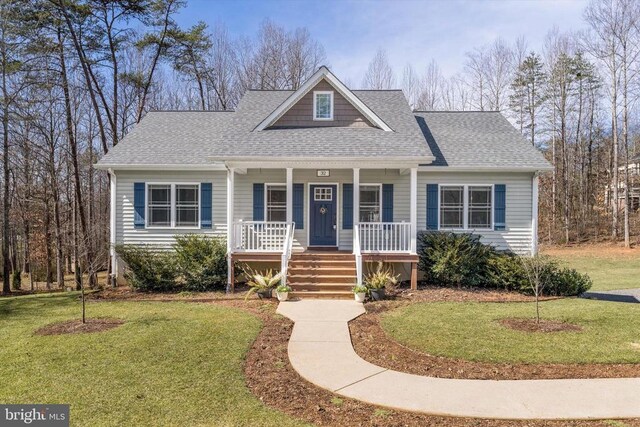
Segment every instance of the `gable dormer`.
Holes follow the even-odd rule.
[[[287,111],[268,128],[326,127],[376,127],[327,81],[322,79]]]
[[[268,129],[324,127],[340,127],[377,128],[387,132],[393,130],[323,65],[319,70],[304,83],[299,89],[294,92],[275,110],[256,127],[256,131]]]

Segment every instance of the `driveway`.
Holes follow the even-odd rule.
[[[640,302],[640,288],[636,288],[634,289],[613,290],[609,291],[587,291],[581,295],[582,298],[598,300],[615,302],[638,303]]]

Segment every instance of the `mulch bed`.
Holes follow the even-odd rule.
[[[35,331],[35,335],[59,335],[66,334],[89,333],[101,332],[107,330],[113,329],[125,323],[123,320],[114,318],[88,318],[85,323],[82,323],[81,319],[77,319],[49,324]]]
[[[534,379],[593,378],[615,378],[640,377],[640,364],[522,364],[477,362],[431,355],[404,346],[387,335],[380,325],[380,315],[386,311],[416,302],[438,302],[445,301],[464,302],[468,301],[489,302],[533,302],[533,297],[508,292],[490,291],[474,291],[459,289],[426,288],[418,291],[401,291],[395,299],[365,304],[367,313],[350,322],[349,326],[353,345],[357,354],[365,360],[386,368],[418,375],[446,378],[503,380]],[[547,322],[550,329],[560,327],[579,327],[575,325],[563,324],[557,325],[553,322]]]
[[[577,332],[582,331],[582,327],[577,325],[565,322],[540,319],[538,323],[535,319],[517,318],[508,318],[506,319],[502,319],[498,322],[503,326],[515,330],[532,333],[539,332],[545,333],[562,332]]]

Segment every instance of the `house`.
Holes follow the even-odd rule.
[[[233,286],[233,262],[277,263],[296,292],[304,295],[345,296],[356,281],[360,283],[368,262],[381,260],[392,263],[417,286],[416,237],[421,230],[449,230],[479,233],[484,242],[520,253],[536,253],[537,242],[538,174],[551,166],[499,112],[412,112],[401,90],[350,90],[323,66],[297,90],[248,90],[234,112],[205,111],[151,112],[123,140],[98,162],[97,167],[109,171],[111,179],[111,244],[152,244],[169,248],[175,234],[192,233],[226,236],[230,266],[229,284]]]

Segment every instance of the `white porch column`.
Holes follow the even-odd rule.
[[[360,185],[360,168],[353,168],[353,224],[354,230],[359,221],[360,193],[359,189]]]
[[[411,168],[410,173],[410,212],[411,234],[411,238],[410,247],[411,253],[416,253],[417,247],[417,180],[417,168]]]
[[[539,192],[538,188],[539,184],[539,176],[536,172],[533,177],[532,186],[532,244],[531,248],[532,255],[536,255],[538,252],[538,212]]]
[[[292,209],[293,197],[293,168],[286,168],[286,223],[293,223],[293,213]]]
[[[118,272],[117,258],[115,249],[116,243],[116,232],[117,192],[117,180],[115,172],[111,169],[108,170],[110,177],[110,246],[111,272],[111,283],[114,287],[117,284]]]
[[[232,292],[234,287],[234,268],[232,256],[232,252],[234,247],[234,229],[233,225],[234,221],[234,190],[235,168],[227,168],[227,247],[228,276],[227,281],[227,292]]]

